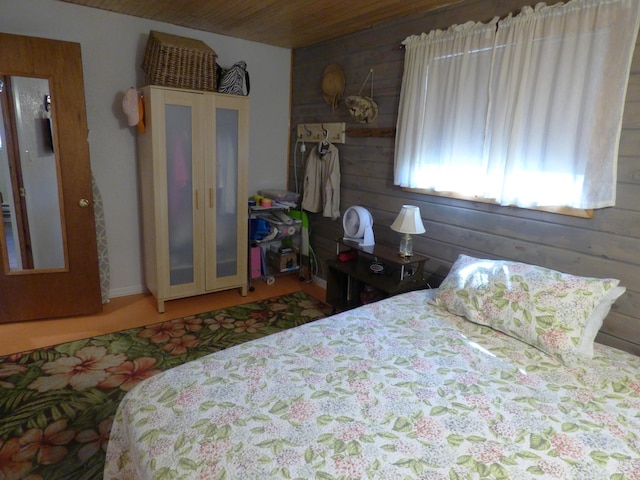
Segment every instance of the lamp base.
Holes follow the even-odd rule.
[[[404,234],[401,239],[399,249],[399,255],[403,257],[409,257],[413,256],[413,241],[410,234]]]

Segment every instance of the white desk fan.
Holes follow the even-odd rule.
[[[362,247],[367,247],[375,245],[373,229],[373,220],[369,211],[361,206],[352,206],[347,209],[343,216],[344,240],[356,242]]]

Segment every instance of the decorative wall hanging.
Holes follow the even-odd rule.
[[[352,117],[359,123],[370,123],[376,120],[378,113],[378,105],[373,99],[373,69],[370,70],[358,94],[349,96],[344,100]],[[371,79],[371,92],[370,97],[364,96],[361,95],[364,88],[370,77]]]
[[[337,108],[340,100],[344,94],[345,84],[345,76],[340,66],[334,63],[329,65],[324,69],[322,77],[322,89],[324,101],[331,106],[333,111]]]

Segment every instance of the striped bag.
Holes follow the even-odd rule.
[[[234,64],[231,68],[227,69],[219,68],[217,73],[218,83],[218,92],[221,93],[239,95],[249,95],[250,87],[249,75],[246,62],[241,61]]]

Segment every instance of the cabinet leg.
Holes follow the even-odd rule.
[[[246,284],[241,287],[241,296],[245,297],[247,294],[248,289]]]
[[[165,311],[164,301],[162,300],[158,300],[157,303],[157,307],[158,313],[164,313]]]

